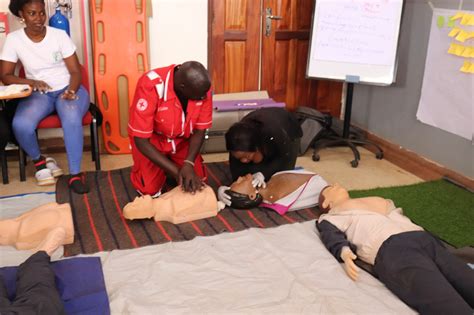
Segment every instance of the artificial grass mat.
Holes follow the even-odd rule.
[[[426,182],[412,185],[364,190],[350,191],[350,196],[354,198],[373,196],[378,196],[393,200],[396,206],[402,208],[405,215],[409,217],[413,222],[421,226],[426,230],[436,235],[446,242],[457,248],[474,245],[474,194],[445,180],[438,180],[436,181]]]

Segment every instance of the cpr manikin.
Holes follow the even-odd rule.
[[[320,208],[328,212],[320,216],[317,225],[323,243],[338,261],[345,263],[345,271],[351,279],[357,280],[360,272],[354,262],[357,257],[373,266],[374,273],[390,290],[406,303],[422,314],[473,314],[474,300],[474,271],[447,250],[440,241],[404,216],[401,208],[396,208],[391,200],[378,197],[369,197],[352,199],[344,188],[336,184],[322,190],[320,200]]]
[[[265,184],[262,173],[257,173],[252,175],[248,174],[240,177],[229,187],[223,186],[219,189],[219,194],[220,200],[235,208],[245,208],[259,206],[273,209],[280,214],[284,214],[288,211],[312,207],[317,205],[320,191],[327,186],[327,182],[320,176],[312,172],[303,169],[278,172],[274,174]]]
[[[57,243],[62,245],[74,243],[74,230],[71,209],[69,204],[47,203],[22,214],[15,218],[0,220],[0,245],[11,245],[20,250],[36,249],[44,245],[45,239],[55,238]]]
[[[124,217],[131,220],[136,219],[141,219],[154,217],[154,221],[167,221],[176,224],[192,221],[215,216],[226,206],[222,202],[218,202],[214,193],[211,187],[206,185],[203,189],[194,193],[185,192],[180,186],[176,187],[169,191],[163,194],[158,198],[153,199],[150,195],[137,196],[134,201],[129,203],[124,207],[123,212]]]
[[[62,300],[56,284],[55,275],[50,263],[52,253],[62,245],[72,243],[74,236],[73,222],[69,204],[48,203],[27,212],[16,218],[0,220],[0,245],[12,245],[19,249],[32,249],[36,252],[17,268],[14,297],[10,301],[3,277],[0,274],[0,314],[66,314]]]

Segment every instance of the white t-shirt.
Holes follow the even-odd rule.
[[[20,60],[25,70],[26,78],[31,79],[44,81],[51,86],[53,91],[59,90],[69,85],[70,75],[63,59],[72,56],[76,50],[76,47],[65,31],[51,27],[46,26],[46,34],[42,41],[37,43],[30,40],[22,28],[9,34],[8,35],[4,44],[0,59],[15,63]]]

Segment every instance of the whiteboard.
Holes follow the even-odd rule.
[[[314,78],[324,78],[347,81],[348,76],[360,83],[387,85],[394,83],[397,63],[396,57],[403,5],[403,0],[317,0],[314,11],[311,33],[311,37],[307,68],[307,77]]]

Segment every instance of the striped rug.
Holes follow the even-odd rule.
[[[80,195],[70,192],[67,184],[68,176],[63,176],[58,180],[56,188],[57,203],[70,203],[72,208],[75,231],[75,243],[65,246],[65,256],[72,256],[82,253],[86,254],[117,249],[127,249],[173,241],[181,241],[190,240],[197,236],[207,236],[227,232],[235,232],[250,228],[269,228],[285,224],[301,222],[312,220],[318,217],[318,209],[305,209],[288,213],[282,216],[271,210],[263,208],[256,208],[245,210],[235,210],[228,207],[223,210],[215,217],[175,225],[168,222],[156,222],[151,219],[129,221],[122,216],[122,208],[137,195],[129,179],[131,168],[117,169],[119,170],[90,172],[86,173],[86,180],[91,188],[88,194]],[[221,185],[230,185],[231,179],[228,164],[224,163],[206,163],[209,184],[215,191]]]

